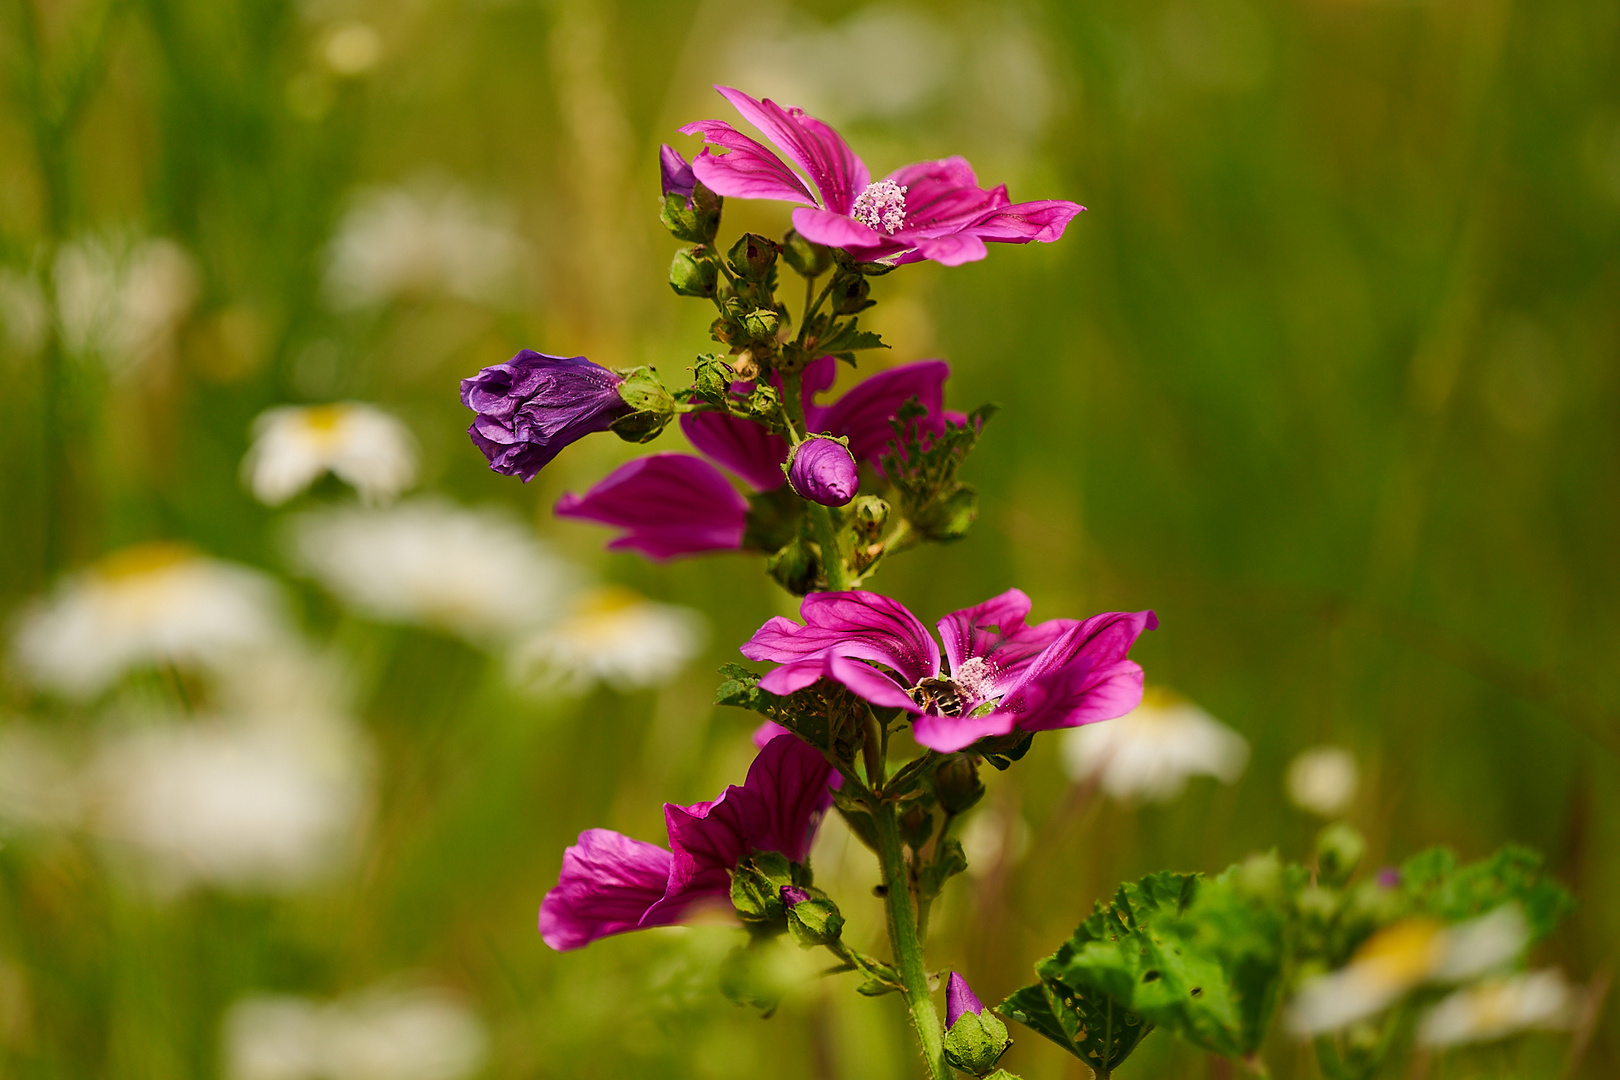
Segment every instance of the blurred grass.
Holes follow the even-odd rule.
[[[709,82],[748,77],[751,92],[845,103],[827,111],[880,173],[904,161],[961,152],[1017,197],[1073,197],[1090,207],[1057,246],[1008,250],[958,270],[918,267],[879,282],[875,315],[901,362],[936,354],[953,362],[952,403],[1003,405],[968,473],[986,495],[975,535],[888,566],[878,584],[930,618],[1016,583],[1044,616],[1154,606],[1163,626],[1139,647],[1151,680],[1177,688],[1244,733],[1255,753],[1239,786],[1197,785],[1169,808],[1100,807],[1053,822],[1065,785],[1050,745],[992,783],[992,802],[1050,844],[1002,874],[963,880],[935,917],[933,962],[965,966],[985,999],[1006,993],[1116,881],[1161,867],[1213,870],[1257,848],[1302,854],[1312,826],[1282,798],[1281,771],[1296,750],[1330,740],[1355,749],[1368,776],[1356,817],[1381,860],[1445,841],[1474,857],[1510,839],[1538,847],[1585,901],[1547,954],[1579,979],[1613,967],[1620,922],[1604,899],[1620,888],[1620,724],[1620,502],[1620,304],[1620,8],[1576,0],[1203,0],[894,7],[955,41],[950,55],[860,38],[868,11],[850,3],[784,8],[726,3],[125,1],[109,5],[104,58],[87,60],[83,112],[56,133],[33,107],[23,0],[11,0],[0,42],[14,90],[0,114],[0,261],[24,269],[84,232],[128,230],[178,239],[200,264],[201,296],[171,357],[130,381],[66,362],[59,415],[43,412],[47,361],[7,345],[0,409],[0,610],[13,611],[63,569],[129,542],[166,537],[283,572],[273,519],[237,481],[250,419],[269,404],[356,396],[397,410],[422,440],[428,483],[470,501],[512,503],[567,552],[652,595],[703,607],[716,625],[709,658],[666,690],[543,706],[513,696],[481,654],[423,631],[376,632],[378,678],[363,715],[379,745],[381,790],[366,856],[343,886],[281,902],[203,892],[163,906],[121,895],[73,842],[15,840],[0,850],[0,951],[26,971],[30,1015],[3,1028],[3,1073],[21,1077],[213,1075],[221,1010],[249,989],[331,994],[412,968],[467,991],[493,1028],[492,1076],[906,1076],[915,1070],[898,1006],[812,989],[762,1024],[713,992],[716,933],[636,935],[559,957],[532,932],[534,910],[574,833],[597,824],[660,840],[660,802],[706,799],[743,772],[747,718],[710,709],[711,668],[785,599],[740,557],[655,567],[597,552],[601,531],[548,521],[549,505],[633,452],[615,443],[582,443],[528,488],[489,474],[464,442],[455,380],[524,346],[678,370],[705,347],[706,316],[659,283],[671,246],[656,225],[655,148],[685,119],[726,115]],[[343,315],[321,301],[325,244],[358,187],[407,181],[429,168],[509,205],[534,254],[533,282],[511,310],[429,298]],[[38,101],[55,102],[96,2],[34,3],[46,63]],[[1557,1076],[1566,1040],[1544,1036],[1446,1061],[1444,1076]],[[365,19],[384,42],[377,70],[345,79],[320,67],[321,35],[339,18]],[[850,41],[896,63],[819,75],[791,52],[853,25]],[[1204,1076],[1203,1062],[1150,1038],[1133,1075]],[[1026,1034],[1006,1064],[1031,1076],[1080,1075]],[[1579,1075],[1620,1071],[1612,1005]],[[783,229],[784,207],[732,205],[726,228]],[[830,869],[853,909],[874,875],[855,858]],[[930,89],[902,109],[851,106],[909,79]],[[1281,1039],[1272,1062],[1279,1077],[1312,1074]],[[12,681],[3,706],[19,716],[40,706]]]

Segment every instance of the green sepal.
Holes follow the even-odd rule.
[[[672,289],[677,295],[699,298],[710,298],[716,294],[718,269],[708,248],[700,246],[678,250],[673,256],[668,279]]]
[[[981,756],[999,771],[1005,771],[1011,764],[1025,757],[1033,742],[1035,732],[1015,732],[1006,736],[983,738],[971,748],[972,752]]]
[[[787,927],[794,940],[803,948],[807,949],[832,944],[839,940],[845,920],[835,903],[823,895],[814,895],[787,909]]]
[[[775,242],[766,237],[751,233],[744,233],[727,252],[728,263],[738,275],[752,282],[762,282],[771,274],[776,262],[779,249]]]
[[[953,754],[946,757],[933,772],[931,778],[934,791],[941,806],[946,812],[954,815],[963,813],[978,803],[985,793],[986,787],[979,778],[976,757],[966,754]]]
[[[697,358],[693,371],[692,395],[712,405],[724,406],[728,404],[730,389],[735,373],[729,364],[720,355],[708,354]]]
[[[809,884],[801,879],[805,872],[778,852],[756,852],[731,870],[730,898],[738,916],[745,924],[768,923],[783,919],[787,912],[780,895],[783,886]]]
[[[667,230],[678,240],[689,243],[704,244],[711,242],[717,233],[723,205],[722,197],[698,182],[690,199],[674,194],[663,196],[660,218]]]
[[[782,259],[803,278],[815,279],[833,266],[833,255],[831,249],[808,240],[795,230],[789,229],[780,245]]]
[[[982,1078],[996,1069],[996,1064],[1011,1044],[1006,1027],[988,1008],[979,1013],[964,1011],[944,1034],[943,1045],[946,1058],[953,1067]]]

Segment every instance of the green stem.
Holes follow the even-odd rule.
[[[919,936],[910,878],[905,862],[895,805],[880,802],[873,810],[885,891],[888,930],[895,960],[916,1035],[928,1065],[930,1080],[951,1080],[952,1074],[943,1052],[942,1029],[929,986],[923,950]]]

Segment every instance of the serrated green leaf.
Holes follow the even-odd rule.
[[[824,353],[843,354],[873,348],[889,348],[876,333],[860,330],[857,325],[858,320],[852,319],[836,328],[831,335],[817,342],[817,349]]]
[[[1018,990],[1001,1004],[997,1011],[1037,1032],[1088,1064],[1095,1072],[1108,1073],[1117,1068],[1152,1029],[1152,1025],[1101,994],[1081,992],[1055,981],[1044,980]]]

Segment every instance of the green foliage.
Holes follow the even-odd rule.
[[[1401,865],[1401,888],[1416,913],[1426,914],[1450,923],[1482,915],[1506,903],[1515,902],[1521,906],[1533,942],[1546,937],[1563,917],[1575,908],[1571,894],[1546,876],[1540,855],[1520,846],[1508,845],[1485,860],[1459,867],[1456,854],[1446,847],[1437,847],[1412,856]]]
[[[944,1046],[947,1059],[953,1067],[979,1077],[984,1077],[996,1069],[996,1064],[1011,1045],[1006,1027],[988,1008],[979,1013],[964,1011],[945,1033]]]

